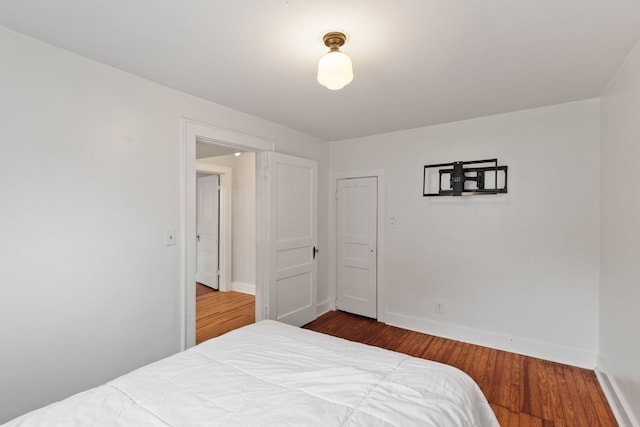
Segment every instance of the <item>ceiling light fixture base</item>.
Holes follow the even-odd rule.
[[[323,36],[323,41],[326,46],[330,48],[331,51],[337,51],[340,47],[344,45],[346,41],[346,35],[341,32],[329,32]]]

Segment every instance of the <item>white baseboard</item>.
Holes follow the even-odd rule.
[[[240,282],[236,282],[234,281],[231,286],[231,290],[239,292],[248,294],[255,295],[256,291],[255,290],[255,284],[249,284]]]
[[[484,330],[471,328],[395,313],[385,312],[385,319],[386,324],[446,338],[520,354],[593,370],[596,365],[596,353],[577,348],[496,333]]]
[[[332,310],[331,309],[330,298],[326,300],[317,304],[317,315],[318,317]]]
[[[623,394],[622,394],[613,376],[608,375],[608,370],[606,365],[603,361],[601,357],[598,357],[595,373],[617,421],[620,427],[640,427],[640,424],[629,409],[629,405]]]

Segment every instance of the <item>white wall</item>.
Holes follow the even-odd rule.
[[[637,222],[640,217],[640,198],[638,194],[638,180],[637,165],[640,156],[640,43],[632,51],[602,96],[601,123],[602,128],[601,149],[601,241],[600,314],[600,352],[597,366],[607,377],[619,401],[610,399],[614,409],[623,410],[633,421],[633,425],[640,426],[640,229]]]
[[[286,128],[152,83],[0,28],[0,201],[0,223],[3,229],[0,256],[0,423],[28,410],[95,385],[180,349],[180,246],[164,246],[164,230],[180,228],[181,117],[274,140],[278,151],[319,160],[320,191],[327,192],[328,148],[324,142]],[[326,280],[326,259],[319,259],[319,300],[328,295]],[[326,244],[327,226],[326,199],[320,198],[319,234]]]
[[[337,172],[382,168],[386,170],[386,215],[397,219],[397,229],[387,228],[386,282],[384,286],[385,321],[395,325],[582,366],[594,367],[598,341],[599,204],[599,103],[597,99],[331,143],[331,170]],[[422,198],[423,164],[494,158],[509,166],[509,194],[458,198]],[[435,306],[438,301],[444,303],[444,313],[436,313]]]
[[[255,294],[256,274],[256,188],[255,153],[244,153],[238,157],[231,155],[199,159],[198,162],[231,167],[233,177],[232,208],[232,289]]]

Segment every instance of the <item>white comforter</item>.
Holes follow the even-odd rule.
[[[368,426],[499,426],[481,390],[470,377],[453,367],[296,328],[273,321],[263,321],[209,341],[188,350],[139,369],[101,386],[32,412],[10,422],[7,426],[137,426]]]

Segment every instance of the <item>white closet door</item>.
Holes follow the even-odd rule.
[[[360,315],[373,318],[377,318],[377,177],[346,179],[338,180],[337,191],[337,309]]]

